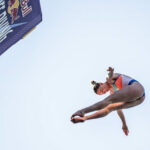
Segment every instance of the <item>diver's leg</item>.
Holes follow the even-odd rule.
[[[145,97],[144,96],[134,101],[128,102],[121,102],[110,104],[106,107],[98,111],[97,112],[87,116],[81,117],[75,117],[71,119],[73,120],[70,120],[74,123],[83,122],[86,120],[94,119],[104,117],[110,113],[110,112],[121,109],[125,109],[136,106],[140,104],[144,101]]]
[[[127,102],[123,105],[119,107],[121,108],[119,109],[126,109],[136,106],[140,104],[144,101],[145,97],[146,96],[143,96],[139,98],[135,101]]]
[[[124,105],[124,102],[120,102],[118,103],[110,104],[106,107],[90,115],[86,116],[85,117],[86,120],[99,118],[104,117],[110,113],[111,112],[118,109]]]
[[[133,84],[123,88],[123,89],[120,90],[115,92],[111,95],[110,95],[103,100],[95,104],[80,110],[73,114],[72,117],[77,116],[82,116],[80,117],[84,116],[85,113],[89,113],[90,112],[99,110],[104,108],[110,104],[121,102],[129,102],[137,100],[137,99],[143,95],[144,91],[143,87],[138,83],[136,82],[134,83]]]
[[[110,104],[106,107],[91,115],[87,116],[85,116],[86,120],[88,119],[92,119],[99,118],[103,117],[109,114],[110,112],[115,111],[121,109],[125,109],[130,108],[136,106],[140,104],[144,101],[145,97],[145,96],[142,97],[134,101],[128,102],[121,102]]]
[[[111,95],[110,95],[103,100],[91,106],[81,110],[85,113],[88,113],[94,111],[98,111],[96,110],[102,109],[104,108],[110,104],[121,102],[131,102],[136,100],[143,95],[144,91],[141,87],[136,85],[136,84],[132,85],[131,85],[124,88],[115,92]]]
[[[72,121],[74,123],[83,122],[90,119],[95,119],[99,118],[104,117],[110,113],[111,112],[118,109],[123,106],[125,102],[120,102],[118,103],[110,104],[106,107],[90,115],[89,115],[82,117],[76,117],[72,118],[71,122]]]

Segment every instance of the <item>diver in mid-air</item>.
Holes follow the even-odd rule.
[[[109,67],[107,71],[109,72],[105,83],[98,83],[94,81],[90,82],[94,85],[94,92],[99,95],[105,94],[106,92],[110,91],[110,95],[103,100],[97,103],[86,108],[80,110],[74,113],[71,117],[71,121],[74,123],[85,122],[86,120],[99,118],[103,117],[107,115],[111,112],[113,111],[117,111],[118,114],[121,119],[123,124],[122,128],[125,134],[128,135],[129,132],[124,115],[122,111],[122,109],[125,109],[136,106],[140,104],[144,101],[145,97],[145,92],[143,86],[136,80],[128,76],[122,74],[116,73],[114,73],[114,69],[110,67]],[[98,111],[90,115],[85,116],[86,113],[89,113],[94,111]]]

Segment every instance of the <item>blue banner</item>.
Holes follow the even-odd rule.
[[[41,11],[40,4],[39,0],[0,0],[0,55],[4,52],[10,47],[18,41],[30,31],[38,24],[42,21],[42,15]]]

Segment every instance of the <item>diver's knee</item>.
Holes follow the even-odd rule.
[[[109,114],[111,112],[111,108],[104,108],[105,115]]]

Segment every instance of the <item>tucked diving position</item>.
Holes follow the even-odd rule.
[[[90,82],[94,85],[94,88],[93,89],[96,94],[100,95],[104,94],[109,91],[110,93],[110,95],[104,99],[98,102],[97,103],[83,109],[79,110],[72,115],[71,117],[71,121],[74,123],[84,122],[87,120],[99,118],[103,117],[107,115],[111,112],[116,110],[122,122],[122,128],[125,134],[128,135],[129,132],[128,127],[126,123],[125,117],[123,113],[122,109],[125,109],[136,106],[140,104],[144,101],[145,97],[145,93],[144,88],[141,84],[141,83],[129,76],[117,73],[114,73],[114,69],[110,67],[106,70],[108,71],[108,76],[105,83],[98,83],[94,81]],[[86,115],[85,114],[92,112],[95,111],[93,114],[84,116]]]

